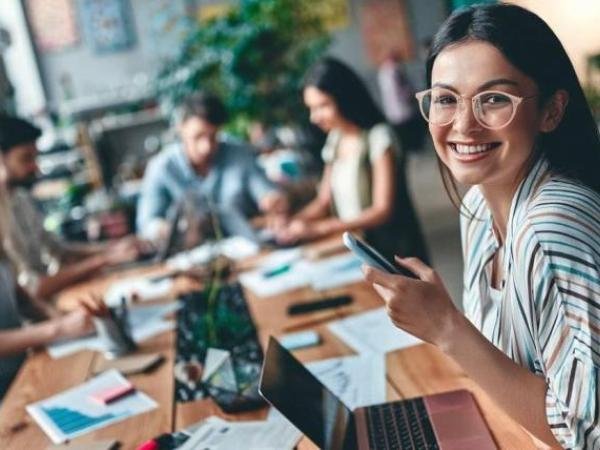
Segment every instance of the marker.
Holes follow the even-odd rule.
[[[274,268],[273,269],[269,269],[263,272],[263,277],[266,278],[270,278],[287,272],[291,269],[292,265],[288,263]]]

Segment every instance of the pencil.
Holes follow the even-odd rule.
[[[321,316],[318,318],[297,323],[291,325],[283,328],[285,332],[293,331],[304,328],[319,325],[330,320],[341,318],[335,312],[329,314],[325,316]]]

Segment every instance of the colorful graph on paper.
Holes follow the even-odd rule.
[[[151,398],[139,391],[109,405],[103,405],[93,401],[90,394],[119,386],[128,382],[116,369],[104,373],[76,387],[44,400],[27,406],[27,410],[54,443],[61,443],[67,440],[93,430],[153,409],[157,406]]]

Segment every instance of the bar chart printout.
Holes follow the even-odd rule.
[[[145,394],[139,391],[108,405],[103,405],[92,399],[92,394],[128,383],[126,379],[116,370],[110,370],[76,387],[55,396],[27,406],[27,410],[53,442],[57,444],[90,431],[150,410],[157,406],[155,402]]]

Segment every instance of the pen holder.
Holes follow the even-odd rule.
[[[106,359],[115,359],[136,349],[136,345],[131,335],[126,304],[118,308],[109,308],[109,314],[103,317],[96,317],[93,319],[97,333],[104,345],[104,355]]]

